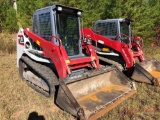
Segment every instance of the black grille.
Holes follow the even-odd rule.
[[[34,15],[33,24],[33,32],[36,34],[38,34],[38,30],[37,21],[37,15]]]
[[[100,34],[104,36],[116,36],[117,34],[117,23],[115,22],[100,22],[96,24],[95,27],[95,31]]]
[[[45,14],[40,14],[39,17],[40,33],[40,36],[45,39],[49,41],[50,39],[51,41],[52,31],[51,22],[50,13],[43,13]]]

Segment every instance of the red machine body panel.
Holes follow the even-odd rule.
[[[143,62],[145,59],[144,54],[142,50],[142,48],[139,43],[138,43],[133,39],[131,43],[133,49],[136,49],[133,51],[133,55],[134,59],[138,59],[140,61],[138,62]]]
[[[27,30],[28,29],[24,29],[24,34],[25,34],[35,42],[42,48],[44,56],[46,56],[51,59],[55,66],[57,70],[57,72],[59,76],[59,78],[65,78],[68,76],[66,75],[71,73],[70,70],[76,69],[88,66],[91,66],[95,68],[100,68],[99,61],[97,56],[95,52],[94,53],[94,48],[90,45],[87,44],[83,45],[83,49],[86,49],[88,56],[79,58],[69,59],[69,58],[64,47],[62,45],[60,40],[59,39],[60,45],[55,45],[55,44],[40,37],[32,32]]]
[[[102,36],[95,33],[89,28],[85,28],[83,29],[82,30],[82,34],[84,34],[84,36],[89,36],[91,40],[93,40],[97,43],[99,41],[103,41],[106,46],[111,48],[118,52],[118,53],[122,55],[123,58],[126,63],[126,67],[129,68],[133,67],[135,61],[133,55],[134,57],[133,53],[134,54],[132,50],[131,50],[129,45],[113,40]]]

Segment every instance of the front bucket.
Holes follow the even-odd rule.
[[[158,86],[160,86],[160,62],[154,59],[147,61],[146,59],[146,61],[139,63],[141,64],[136,63],[135,66],[135,68],[131,78],[135,80],[136,81],[148,83]]]
[[[106,72],[99,75],[88,78],[74,83],[68,84],[67,87],[73,95],[75,99],[84,112],[84,119],[96,119],[100,117],[110,110],[115,107],[122,102],[135,93],[135,91],[133,83],[126,78],[120,71],[116,69],[112,69],[111,71]]]

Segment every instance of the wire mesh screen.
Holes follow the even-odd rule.
[[[38,30],[37,21],[37,15],[34,15],[33,22],[33,32],[36,34],[38,34]]]
[[[95,31],[102,35],[107,36],[116,36],[117,34],[117,27],[116,22],[99,22],[101,23],[97,23],[95,27]]]
[[[109,22],[107,23],[106,24],[106,31],[105,29],[106,33],[105,34],[109,36],[116,36],[117,34],[117,26],[115,22]]]
[[[40,14],[39,17],[40,31],[40,36],[45,39],[49,41],[51,40],[52,35],[52,31],[51,22],[50,13],[48,12],[49,13]]]

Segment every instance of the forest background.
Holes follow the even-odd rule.
[[[50,5],[55,4],[61,4],[66,5],[71,7],[75,7],[83,10],[83,11],[82,17],[84,22],[84,27],[88,27],[93,28],[94,23],[98,20],[102,19],[121,18],[128,18],[133,20],[132,27],[133,34],[135,34],[142,37],[143,38],[145,43],[151,44],[158,45],[160,46],[160,1],[158,0],[55,0],[57,1],[51,0],[45,0],[47,1],[42,0],[9,0],[1,0],[0,3],[0,32],[3,33],[5,32],[14,33],[18,31],[19,27],[23,27],[23,28],[27,27],[31,28],[33,12],[37,9]],[[16,1],[17,5],[16,7],[14,4],[15,1]]]

